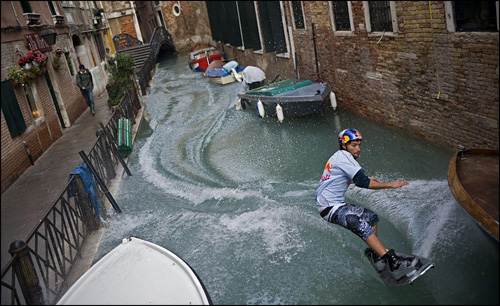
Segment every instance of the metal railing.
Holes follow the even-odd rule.
[[[146,95],[146,89],[150,80],[152,79],[151,73],[157,61],[157,58],[160,50],[164,45],[168,45],[169,49],[174,50],[173,40],[169,32],[163,27],[157,27],[154,31],[151,39],[149,44],[151,49],[151,51],[147,59],[144,64],[141,68],[137,73],[142,95]]]
[[[13,241],[10,247],[11,259],[1,271],[1,295],[2,305],[39,304],[53,304],[57,302],[63,293],[65,282],[75,262],[80,256],[81,247],[88,235],[100,227],[101,221],[93,207],[89,196],[86,191],[82,178],[78,175],[73,175],[62,192],[41,220],[24,241]],[[101,128],[97,133],[97,140],[87,156],[82,150],[80,154],[95,181],[99,182],[96,186],[100,211],[106,212],[107,199],[119,213],[119,208],[105,186],[116,176],[115,168],[119,161],[126,172],[131,175],[125,163],[116,148],[117,128],[117,121],[121,116],[134,120],[141,106],[136,91],[127,92],[118,106],[114,109],[111,117],[105,127],[101,124]]]

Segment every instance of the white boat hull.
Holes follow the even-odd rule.
[[[137,238],[132,237],[126,239],[117,247],[103,257],[75,282],[56,304],[60,305],[80,304],[129,304],[138,305],[143,304],[210,305],[211,301],[196,273],[180,257],[160,246]]]

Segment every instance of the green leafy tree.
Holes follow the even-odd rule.
[[[111,74],[107,87],[109,99],[108,100],[108,105],[111,109],[111,107],[119,104],[124,95],[124,92],[131,88],[134,88],[135,85],[134,80],[134,68],[133,70],[134,61],[131,55],[122,53],[116,53],[114,57],[105,65],[105,69]]]

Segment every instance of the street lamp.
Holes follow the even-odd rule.
[[[57,33],[49,30],[45,30],[47,31],[42,32],[41,36],[44,41],[49,45],[54,45],[56,40],[56,37]]]

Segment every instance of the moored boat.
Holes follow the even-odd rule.
[[[323,103],[330,93],[331,89],[328,83],[317,83],[307,80],[292,79],[266,85],[248,91],[244,94],[238,94],[242,108],[248,108],[255,109],[260,117],[268,116],[277,117],[281,121],[280,117],[297,117],[315,114],[320,112]]]
[[[242,73],[245,67],[241,66],[236,67],[238,68],[233,68],[235,72],[227,72],[223,67],[215,68],[206,72],[207,76],[211,82],[224,85],[229,84],[235,82],[237,76],[242,77]],[[237,74],[237,75],[235,78],[235,74]]]
[[[189,53],[189,57],[188,60],[189,66],[192,70],[200,72],[204,72],[213,61],[220,60],[224,59],[224,54],[212,46],[206,45]]]
[[[241,66],[235,61],[231,61],[221,66],[206,71],[206,75],[211,82],[224,85],[232,83],[237,80],[241,82],[243,78],[242,74],[245,68],[245,67]]]
[[[468,150],[457,150],[450,160],[448,171],[448,182],[451,190],[454,196],[460,204],[474,219],[480,227],[497,241],[499,241],[499,150],[475,149]]]
[[[156,244],[134,237],[124,238],[121,244],[107,254],[95,264],[73,284],[57,303],[58,305],[75,304],[97,304],[101,305],[112,304],[129,304],[133,305],[150,304],[158,304],[185,305],[189,304],[206,305],[212,305],[211,300],[205,288],[195,272],[188,264],[175,254]]]

